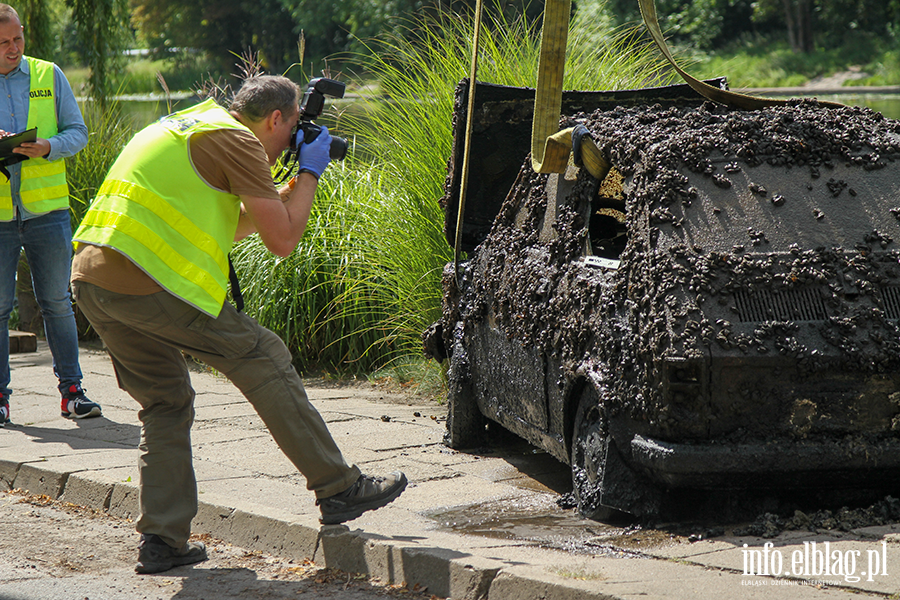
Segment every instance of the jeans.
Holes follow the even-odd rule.
[[[52,354],[54,373],[59,380],[60,392],[73,384],[81,384],[82,374],[79,363],[77,330],[69,288],[72,254],[72,235],[69,210],[58,210],[24,221],[18,216],[12,221],[0,222],[0,393],[10,395],[9,339],[8,322],[14,304],[16,289],[15,280],[20,254],[23,247],[30,267],[35,296],[42,313],[46,338]]]

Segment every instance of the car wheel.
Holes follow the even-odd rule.
[[[579,512],[585,517],[596,520],[602,520],[611,516],[612,509],[605,507],[601,504],[602,490],[602,478],[606,455],[606,444],[607,432],[596,392],[590,387],[582,396],[576,414],[574,425],[571,460],[573,491]]]
[[[652,516],[659,513],[662,498],[659,490],[643,476],[633,470],[625,461],[609,431],[606,415],[596,390],[588,385],[580,400],[573,427],[571,459],[573,490],[579,512],[587,518],[599,521],[614,522],[630,521],[637,517]]]
[[[485,431],[487,420],[480,411],[473,392],[468,364],[468,355],[462,343],[457,341],[454,346],[448,373],[448,406],[447,429],[445,436],[445,444],[454,449],[465,449],[476,448],[484,445]]]

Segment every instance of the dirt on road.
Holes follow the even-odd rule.
[[[349,573],[304,561],[299,562],[241,548],[207,536],[194,537],[206,544],[210,560],[193,566],[181,567],[155,575],[137,575],[133,572],[139,538],[132,522],[90,509],[17,490],[0,493],[0,600],[52,600],[56,598],[95,600],[194,600],[218,598],[266,599],[333,598],[348,600],[400,597],[415,600],[436,599],[425,589],[386,584],[366,575]]]

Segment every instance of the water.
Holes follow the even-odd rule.
[[[135,128],[139,129],[155,121],[161,117],[190,107],[198,102],[197,97],[185,95],[176,96],[170,100],[158,97],[144,97],[120,100],[123,110],[123,114],[130,116],[134,119]]]
[[[556,549],[576,553],[623,556],[628,552],[614,543],[633,530],[613,526],[579,517],[575,511],[560,508],[553,497],[545,494],[528,497],[511,498],[452,508],[426,515],[435,521],[440,529],[461,534],[506,540],[514,540],[525,545]],[[659,541],[660,545],[671,542],[664,534]]]
[[[900,120],[900,94],[870,94],[858,93],[856,94],[824,95],[816,95],[815,97],[822,101],[827,101],[836,102],[852,106],[864,106],[882,113],[885,117],[897,120]]]
[[[881,112],[886,117],[900,121],[900,94],[883,94],[881,95],[867,95],[847,96],[843,102],[855,105],[867,106],[872,109]]]

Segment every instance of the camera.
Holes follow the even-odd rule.
[[[316,139],[322,128],[313,121],[319,117],[324,109],[325,97],[342,98],[346,87],[344,83],[328,78],[321,77],[310,80],[300,105],[300,118],[291,139],[291,146],[290,151],[294,153],[298,150],[298,132],[303,131],[303,143],[309,143]],[[333,160],[341,160],[345,158],[349,143],[343,138],[332,136],[329,155]]]

